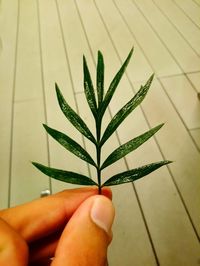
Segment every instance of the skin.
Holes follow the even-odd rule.
[[[96,199],[103,199],[105,203],[111,206],[112,192],[106,188],[102,188],[102,195],[98,195],[98,188],[84,188],[79,189],[67,190],[50,196],[33,201],[29,203],[0,211],[0,265],[4,266],[9,264],[11,266],[44,265],[62,266],[66,265],[73,266],[77,265],[86,266],[102,266],[107,265],[107,250],[112,238],[111,228],[110,227],[108,233],[91,220],[90,211]],[[114,208],[112,207],[112,221],[114,218]],[[50,260],[53,256],[54,260]]]

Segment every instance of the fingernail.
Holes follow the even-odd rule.
[[[91,218],[94,223],[99,227],[101,228],[109,234],[113,223],[115,213],[113,205],[111,201],[105,197],[103,196],[98,196],[94,201],[91,210]]]

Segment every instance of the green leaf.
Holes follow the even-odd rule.
[[[112,164],[118,160],[125,156],[129,153],[136,149],[140,146],[155,134],[164,124],[161,124],[157,126],[139,136],[129,141],[122,145],[110,154],[106,160],[104,162],[101,168],[101,170]]]
[[[55,84],[57,97],[59,104],[60,107],[62,111],[68,120],[72,123],[75,128],[87,138],[95,144],[96,142],[96,141],[93,135],[85,123],[77,113],[68,105],[63,96],[57,84]]]
[[[99,117],[103,117],[105,111],[110,102],[115,91],[122,77],[129,62],[133,52],[133,48],[132,48],[128,56],[118,72],[117,73],[111,83],[103,101],[100,109],[99,116]]]
[[[141,103],[145,97],[149,89],[153,79],[154,75],[153,73],[144,86],[141,86],[140,90],[136,93],[132,99],[120,109],[110,122],[107,127],[105,131],[101,140],[101,147],[106,141],[114,132],[127,116]]]
[[[42,172],[46,175],[52,178],[68,183],[83,185],[97,185],[92,179],[86,176],[76,173],[69,171],[62,170],[53,168],[47,167],[41,164],[34,162],[32,162],[33,165]]]
[[[115,175],[106,181],[102,186],[110,186],[117,185],[125,183],[132,182],[145,176],[161,167],[161,166],[166,165],[172,162],[173,161],[162,161],[154,163],[153,163],[137,168],[120,173],[116,175]]]
[[[102,146],[124,120],[144,99],[149,89],[153,79],[153,74],[149,79],[144,86],[141,86],[140,90],[119,110],[108,124],[104,132],[102,132],[102,123],[105,112],[126,70],[133,52],[132,48],[126,59],[112,80],[106,92],[104,86],[104,61],[102,53],[98,50],[96,73],[96,91],[94,91],[93,81],[92,81],[86,59],[83,55],[83,72],[84,76],[83,80],[86,99],[95,121],[96,131],[96,135],[93,135],[87,125],[82,119],[68,104],[65,100],[56,83],[56,92],[60,108],[66,117],[81,134],[95,144],[96,152],[96,156],[94,160],[87,151],[74,140],[67,135],[45,125],[44,127],[49,135],[50,135],[58,142],[69,151],[78,157],[95,167],[97,176],[97,182],[84,175],[69,171],[51,168],[35,162],[33,162],[33,165],[45,174],[53,178],[69,183],[83,185],[97,185],[99,193],[100,195],[102,186],[109,186],[121,184],[134,181],[148,174],[162,166],[171,163],[171,161],[165,161],[157,162],[117,174],[111,177],[102,185],[101,175],[103,169],[107,167],[136,149],[155,134],[162,126],[164,124],[161,124],[142,134],[130,140],[113,151],[110,151],[110,154],[102,164],[101,160]]]
[[[84,81],[84,90],[87,101],[90,108],[92,112],[94,117],[96,118],[97,114],[97,105],[95,97],[94,89],[90,75],[86,60],[85,56],[83,56],[83,63]]]
[[[97,89],[98,103],[98,107],[100,106],[103,100],[104,92],[104,62],[102,53],[99,51],[98,52],[97,70],[97,76],[96,81],[97,79]]]
[[[50,135],[64,147],[69,151],[83,160],[96,167],[96,164],[88,153],[88,152],[83,149],[80,145],[68,136],[54,129],[47,126],[48,125],[43,125],[49,135]]]

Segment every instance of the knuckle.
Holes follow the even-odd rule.
[[[26,261],[28,257],[28,246],[23,238],[7,224],[2,220],[0,220],[0,232],[1,236],[0,241],[0,265],[7,265],[2,263],[3,260],[3,262],[10,258],[11,259],[15,261]]]

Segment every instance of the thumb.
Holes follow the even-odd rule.
[[[107,250],[108,246],[111,241],[112,237],[111,228],[114,218],[114,208],[112,203],[109,199],[104,196],[100,195],[96,195],[91,197],[84,201],[76,211],[68,223],[63,232],[58,245],[52,265],[55,266],[60,266],[64,265],[73,266],[79,265],[84,266],[105,266],[107,262]]]

